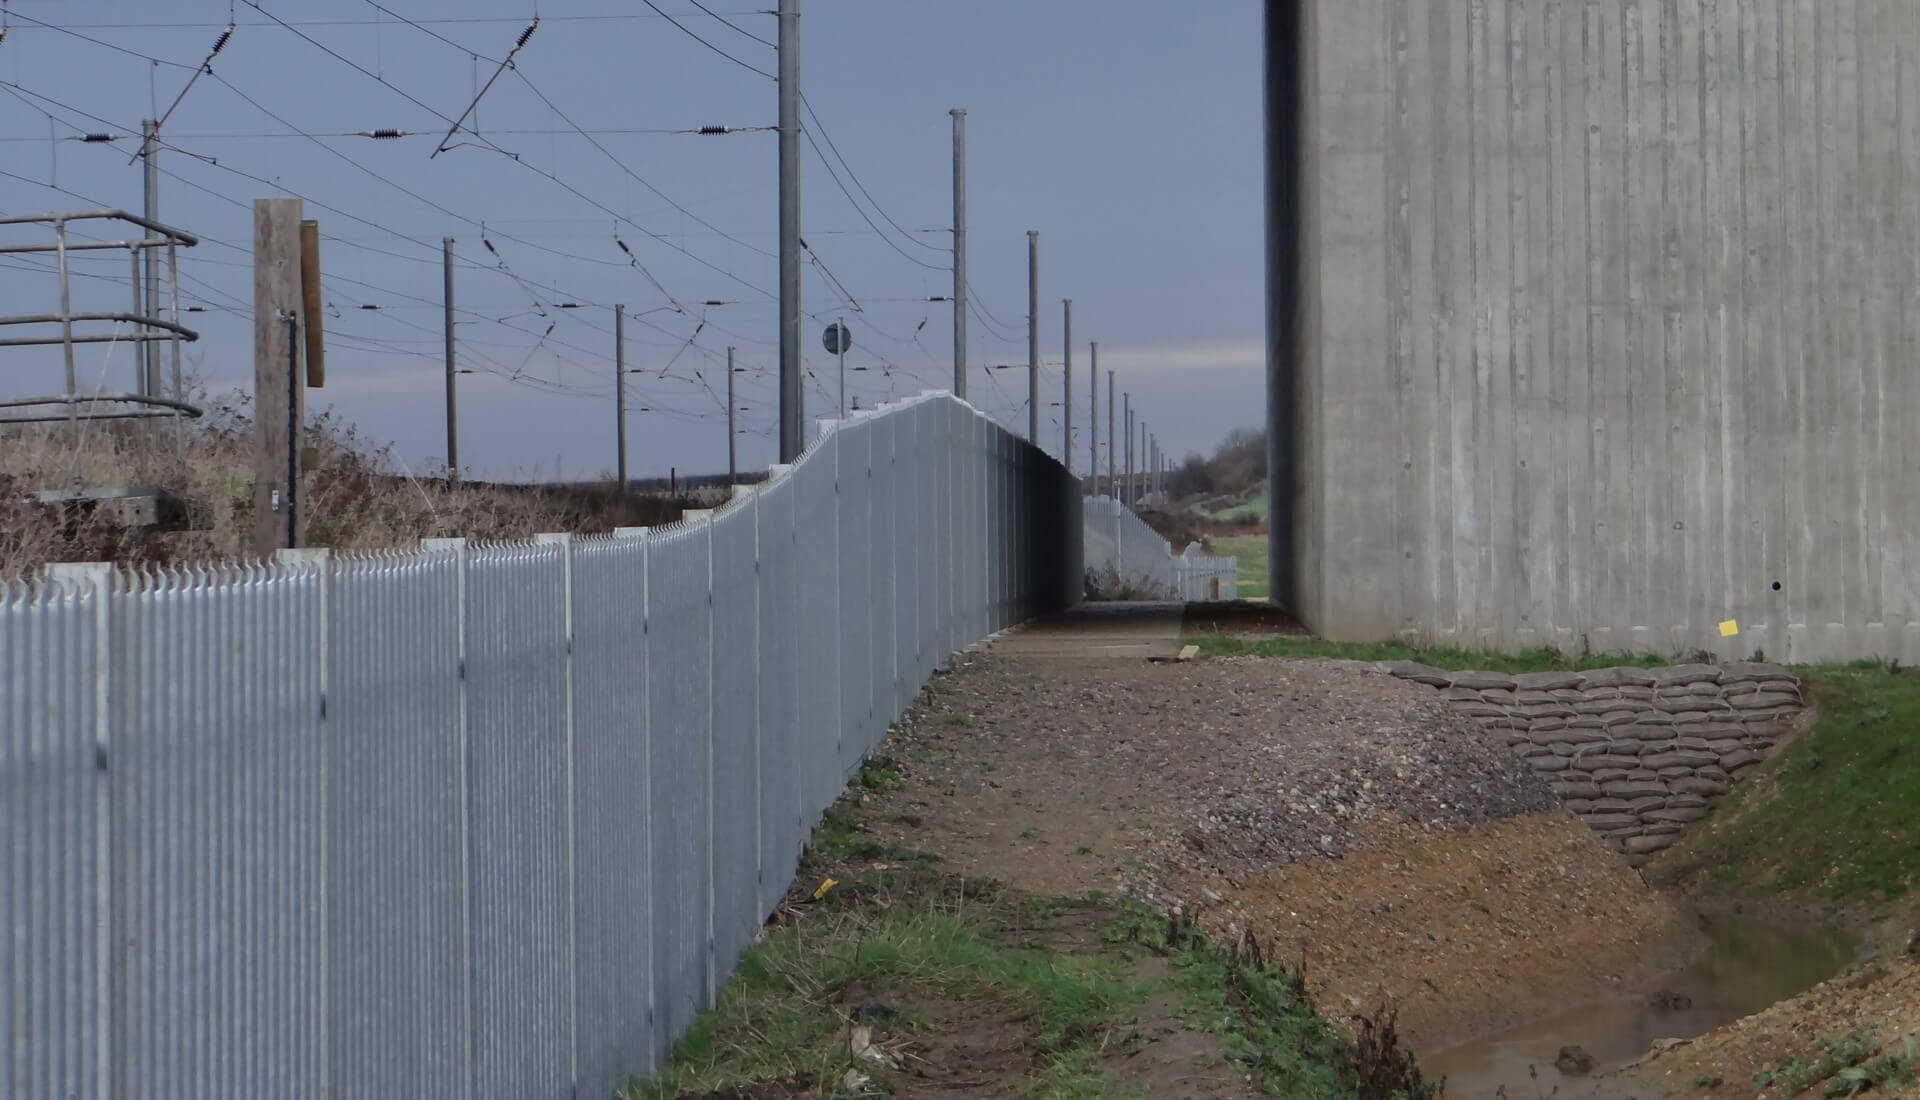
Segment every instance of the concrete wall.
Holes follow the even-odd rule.
[[[1313,626],[1336,639],[1407,637],[1465,644],[1710,652],[1796,661],[1875,655],[1920,659],[1920,192],[1920,24],[1908,0],[1297,0],[1306,7],[1299,62],[1300,187],[1309,212],[1292,394],[1299,400],[1294,602]],[[1731,618],[1743,633],[1724,642],[1716,625]]]

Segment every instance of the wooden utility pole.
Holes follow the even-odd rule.
[[[259,557],[270,558],[276,550],[300,547],[305,520],[299,502],[299,466],[304,388],[299,370],[304,327],[301,274],[301,238],[302,204],[299,199],[267,199],[254,202],[255,392],[256,475],[255,480],[255,551]]]

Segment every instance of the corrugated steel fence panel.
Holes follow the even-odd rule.
[[[783,895],[794,870],[810,824],[801,765],[806,758],[799,669],[810,640],[800,629],[800,573],[795,530],[796,477],[784,475],[757,491],[760,610],[758,650],[762,855],[760,914],[770,913]]]
[[[756,533],[757,509],[751,496],[711,519],[713,593],[712,598],[712,819],[713,962],[720,975],[730,972],[760,926],[760,812],[758,663],[760,639]]]
[[[567,881],[570,749],[566,707],[565,573],[559,546],[502,546],[471,550],[466,595],[466,670],[472,995],[472,1061],[476,1095],[501,1098],[552,1095],[567,1085],[572,1043]]]
[[[1075,483],[1063,471],[962,403],[932,394],[825,427],[801,461],[714,513],[658,530],[487,547],[436,539],[414,552],[334,557],[321,550],[250,568],[137,575],[78,565],[31,586],[0,588],[0,1050],[0,1094],[25,1100],[373,1096],[602,1098],[660,1065],[784,892],[809,829],[933,669],[955,647],[1078,594],[1049,573],[1046,556],[1077,557],[1080,518],[1063,509]]]
[[[113,601],[97,579],[45,585],[36,593],[0,589],[0,638],[7,660],[0,686],[0,847],[7,864],[0,878],[0,912],[7,921],[5,968],[0,974],[0,1082],[11,1096],[82,1096],[102,1093],[109,1074],[105,1015],[112,1003],[107,943],[113,906],[113,862],[107,851],[114,747],[103,741],[110,684],[102,682],[111,635],[107,620]]]
[[[710,527],[705,522],[683,524],[654,533],[648,555],[648,715],[653,848],[652,877],[655,1011],[668,1037],[680,1036],[711,999],[713,977],[711,931],[711,817],[712,809]]]
[[[572,571],[575,816],[575,1009],[581,1097],[608,1097],[632,1075],[651,1071],[666,1040],[654,1021],[651,895],[652,864],[648,734],[647,538],[641,537],[582,539],[574,546]]]
[[[463,1089],[472,1069],[468,1051],[469,943],[466,884],[467,761],[463,700],[463,553],[450,551],[339,559],[328,578],[326,636],[320,664],[326,677],[325,726],[327,977],[326,1081],[335,1095],[370,1095],[380,1091]]]

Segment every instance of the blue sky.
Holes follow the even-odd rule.
[[[206,238],[181,260],[200,341],[189,368],[215,390],[251,383],[250,200],[297,193],[323,228],[330,329],[329,386],[310,395],[423,471],[443,461],[439,240],[456,238],[460,340],[476,373],[461,377],[462,463],[490,477],[585,476],[613,468],[613,303],[627,305],[631,463],[636,475],[724,466],[724,348],[738,347],[742,463],[764,465],[774,452],[776,135],[760,131],[709,137],[660,132],[714,125],[763,128],[777,121],[773,72],[775,19],[738,0],[707,0],[737,31],[682,0],[657,0],[688,29],[744,64],[726,59],[635,0],[262,0],[13,0],[0,58],[0,209],[13,214],[102,203],[139,210],[137,140],[93,145],[67,139],[78,131],[131,133],[179,92],[232,15],[238,30],[166,124],[161,218]],[[1042,352],[1061,359],[1061,298],[1074,298],[1076,428],[1085,432],[1087,343],[1095,339],[1170,451],[1209,450],[1230,429],[1262,420],[1259,6],[1249,0],[1172,4],[1131,0],[805,0],[802,84],[820,123],[853,172],[841,176],[885,235],[872,230],[811,150],[805,154],[804,234],[823,266],[806,273],[809,416],[831,411],[835,370],[818,339],[823,323],[843,314],[856,335],[849,389],[865,403],[950,384],[952,340],[949,294],[950,107],[968,107],[971,283],[988,317],[971,323],[971,399],[1004,422],[1024,427],[1024,370],[986,376],[989,363],[1025,363],[1026,230],[1040,229]],[[453,148],[431,157],[442,135],[538,10],[541,25]],[[5,313],[53,309],[54,280],[11,257],[0,264]],[[57,390],[59,361],[42,353],[7,352],[0,393]],[[127,347],[84,350],[82,384],[131,376]],[[82,277],[81,300],[118,309],[126,284]],[[117,276],[125,260],[90,259],[77,272]],[[1042,393],[1052,422],[1061,387],[1055,366]],[[416,135],[382,142],[350,135],[379,128]]]

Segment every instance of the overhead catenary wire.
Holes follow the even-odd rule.
[[[652,0],[641,0],[649,8],[666,20],[677,29],[703,46],[737,66],[768,80],[776,80],[775,75],[757,67],[735,56],[689,28],[672,15],[668,13]]]

